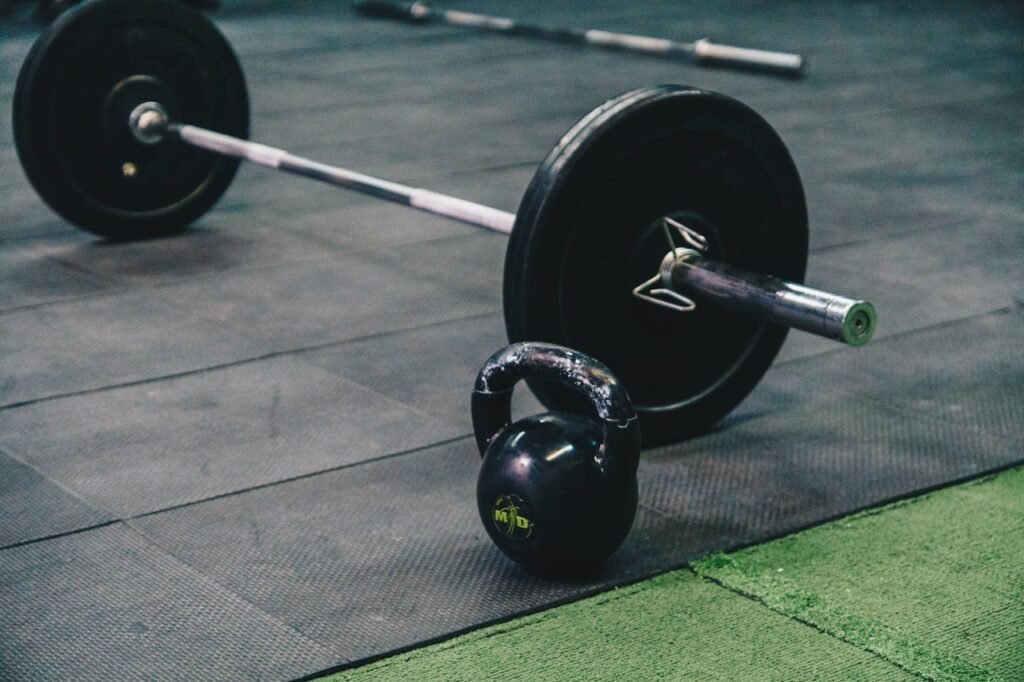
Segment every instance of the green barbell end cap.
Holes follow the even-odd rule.
[[[873,305],[866,301],[860,301],[849,308],[843,320],[842,331],[842,340],[850,346],[858,347],[867,344],[874,335],[877,324],[877,314]]]

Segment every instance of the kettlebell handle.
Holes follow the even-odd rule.
[[[637,452],[631,459],[634,469],[639,453],[639,429],[635,411],[625,389],[608,368],[596,360],[582,353],[559,345],[543,343],[514,343],[493,354],[484,364],[477,377],[472,394],[472,416],[474,431],[481,456],[496,435],[512,423],[511,402],[514,387],[521,379],[534,378],[559,382],[578,391],[590,400],[603,424],[606,444],[605,452]]]

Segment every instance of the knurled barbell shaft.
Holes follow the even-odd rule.
[[[870,302],[852,299],[766,275],[753,273],[722,262],[713,260],[692,249],[680,248],[666,255],[661,268],[662,285],[675,291],[693,297],[698,301],[713,304],[735,312],[777,323],[855,346],[861,346],[870,341],[877,324],[876,311]]]
[[[214,132],[195,126],[171,123],[166,125],[166,130],[187,144],[224,155],[242,159],[267,167],[310,178],[434,214],[505,234],[510,234],[515,220],[514,214],[428,190],[408,186],[321,163],[292,154],[284,150]]]
[[[660,270],[663,287],[742,313],[765,319],[856,346],[867,343],[874,331],[876,319],[871,303],[846,298],[768,276],[753,273],[710,259],[691,249],[677,249],[666,255]],[[428,190],[411,187],[300,157],[281,149],[215,132],[200,127],[171,122],[158,102],[145,102],[134,109],[129,118],[130,131],[144,144],[156,144],[169,134],[186,144],[219,154],[249,161],[263,166],[314,179],[427,212],[506,234],[510,234],[515,221],[514,214]]]

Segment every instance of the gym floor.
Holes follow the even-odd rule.
[[[644,453],[640,468],[640,510],[631,536],[598,576],[576,583],[544,581],[523,573],[494,549],[478,522],[473,491],[478,461],[468,415],[469,389],[482,360],[505,343],[500,294],[505,237],[263,169],[244,166],[222,201],[191,230],[175,238],[114,245],[78,230],[50,212],[23,178],[11,138],[10,102],[18,69],[38,31],[24,2],[0,24],[0,570],[0,679],[291,679],[352,665],[676,568],[711,552],[752,544],[880,503],[1010,466],[1024,459],[1024,201],[1024,6],[1017,2],[718,2],[575,3],[532,0],[514,5],[515,15],[540,21],[800,52],[811,59],[807,77],[793,80],[448,28],[366,20],[335,0],[228,0],[212,16],[237,51],[249,82],[255,139],[333,163],[513,211],[540,160],[574,122],[599,103],[635,86],[673,82],[724,92],[751,105],[779,131],[803,176],[812,229],[808,283],[872,300],[881,322],[873,344],[855,350],[795,332],[756,391],[710,434]],[[495,0],[451,1],[451,6],[505,16],[514,9]],[[520,390],[519,413],[540,408]]]

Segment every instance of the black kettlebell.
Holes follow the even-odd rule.
[[[618,547],[629,532],[637,507],[636,473],[640,450],[640,432],[635,412],[625,390],[606,367],[586,355],[561,346],[539,343],[516,343],[492,355],[479,372],[472,395],[472,416],[475,435],[483,459],[476,492],[480,515],[490,537],[505,554],[529,570],[543,575],[564,577],[582,574],[596,567]],[[528,378],[557,381],[579,390],[593,403],[598,419],[588,415],[548,412],[511,422],[511,397],[516,382]]]

